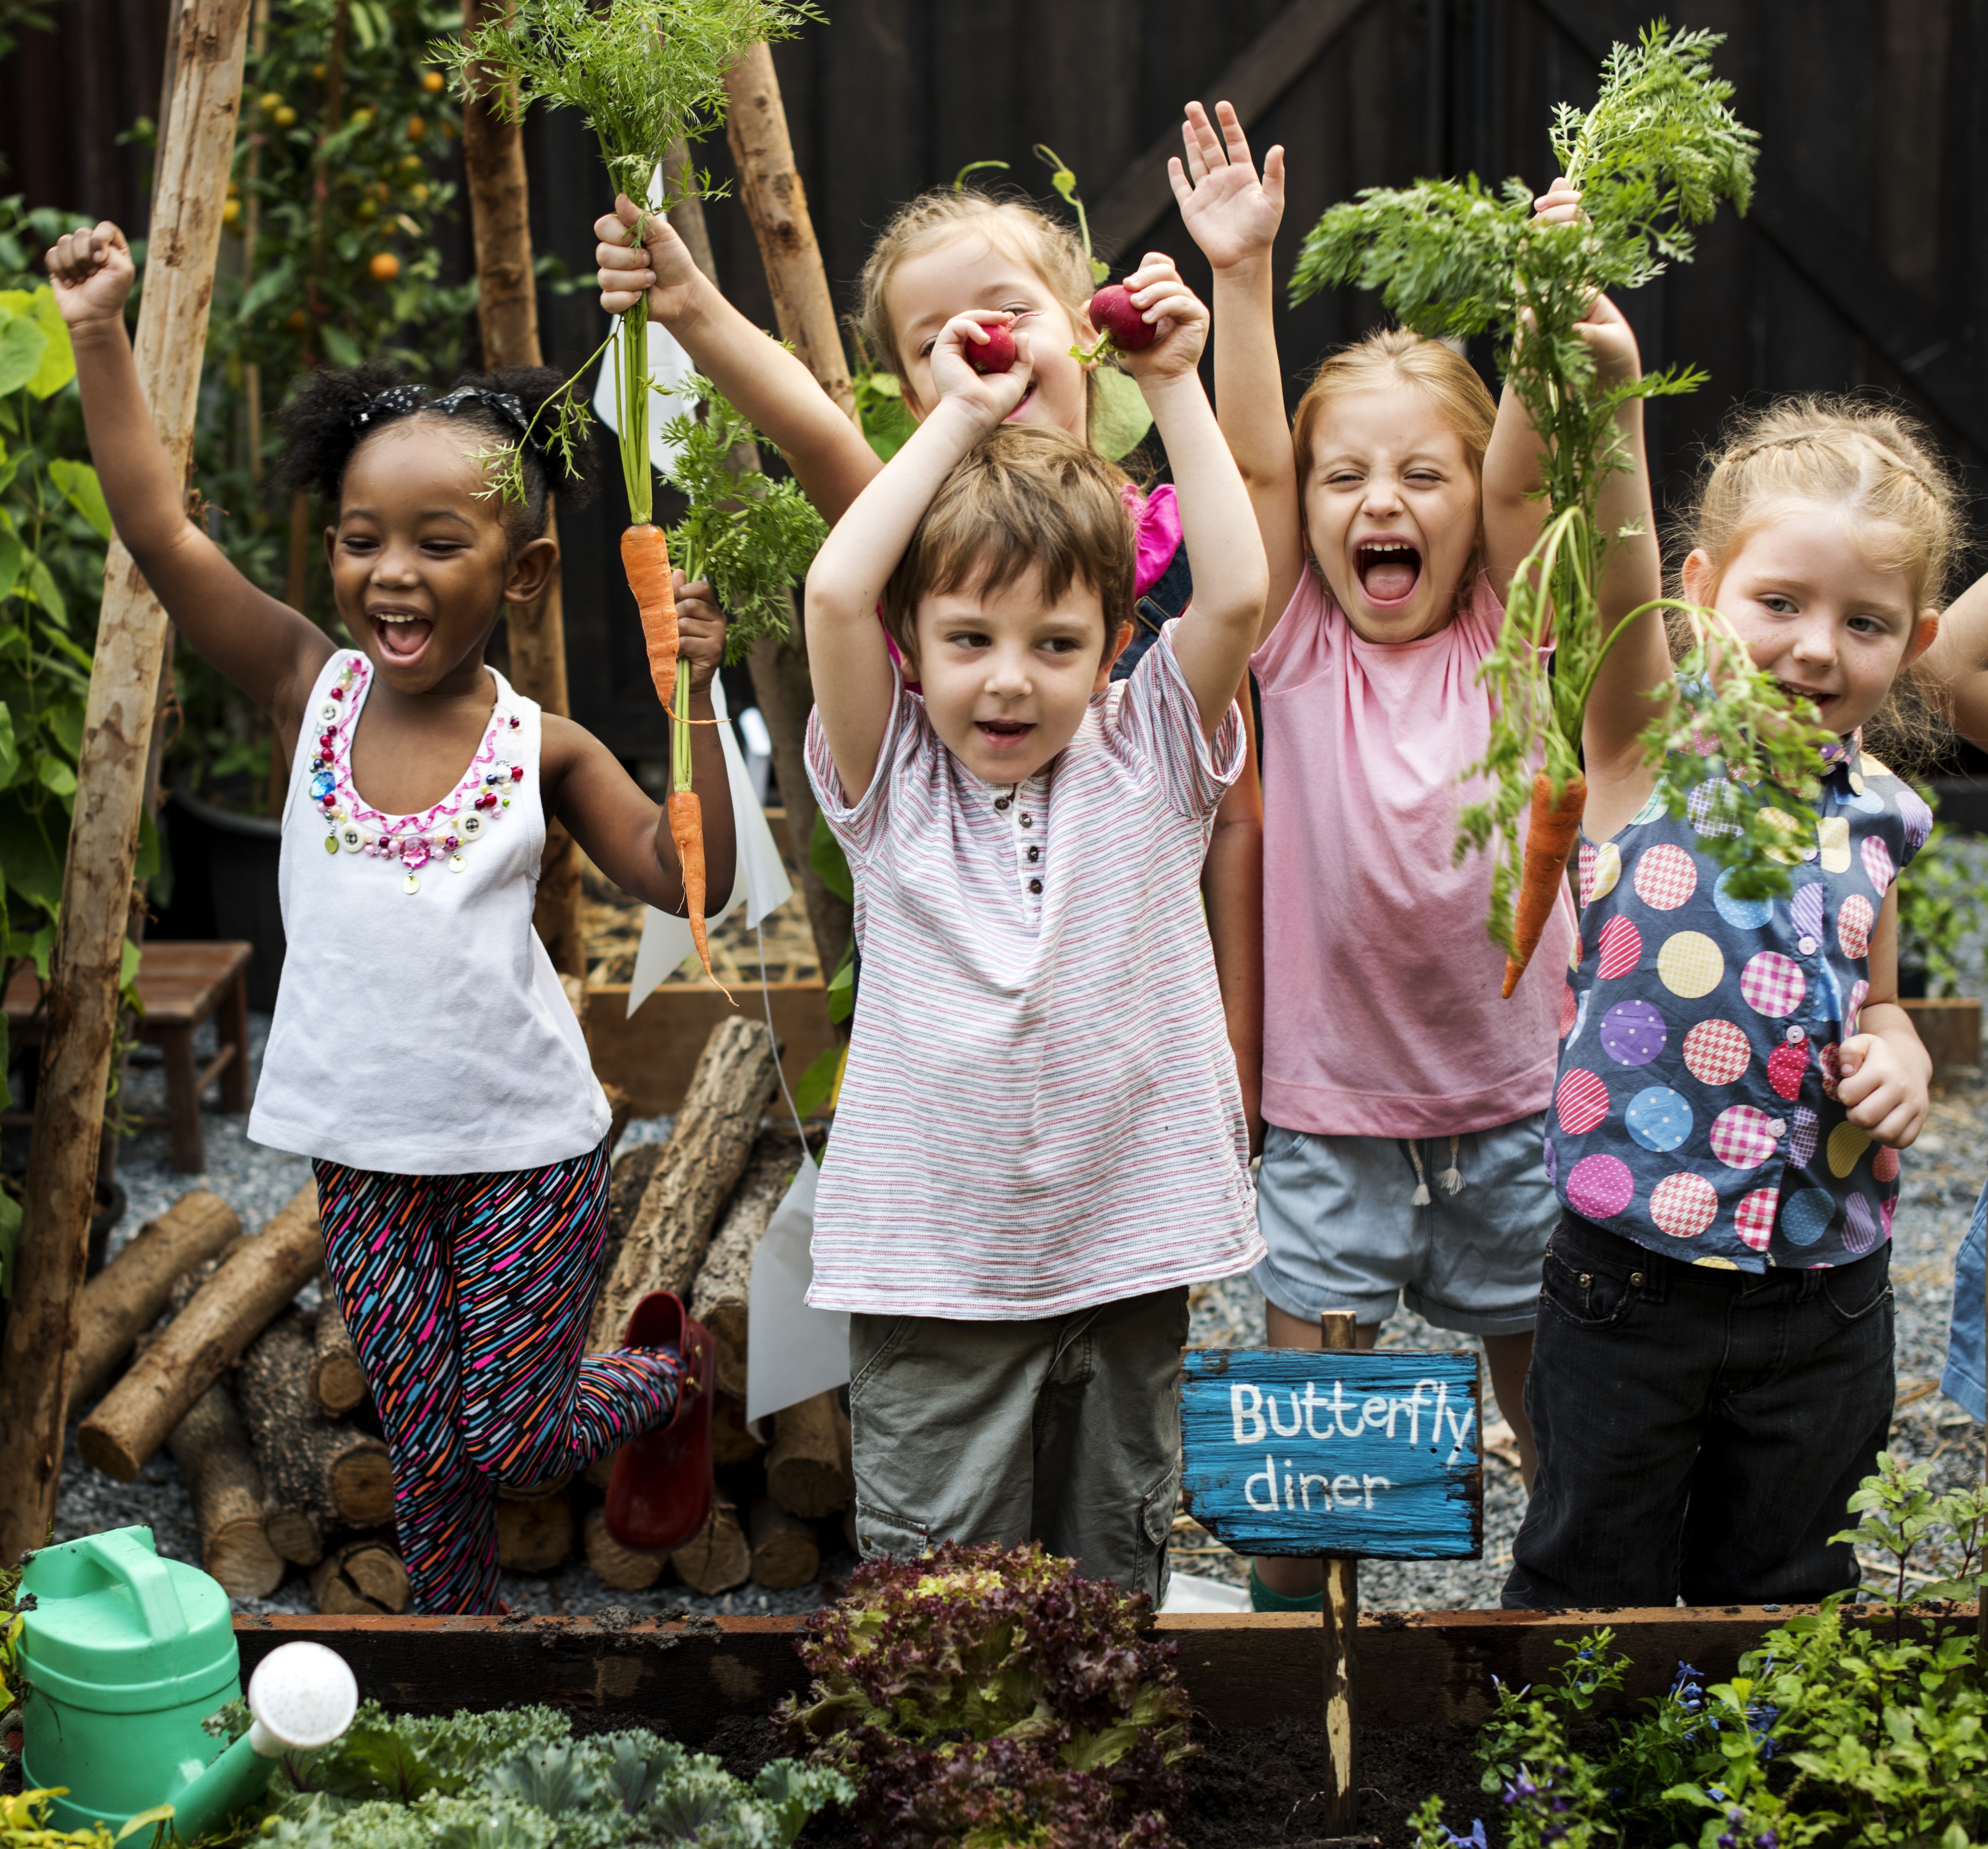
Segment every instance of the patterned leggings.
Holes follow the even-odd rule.
[[[495,1611],[498,1574],[495,1512],[499,1486],[526,1486],[580,1466],[668,1419],[676,1406],[681,1364],[662,1350],[583,1356],[606,1229],[609,1172],[604,1148],[559,1164],[512,1172],[438,1176],[396,1176],[315,1161],[326,1263],[390,1446],[395,1480],[397,1527],[418,1613],[486,1614]]]

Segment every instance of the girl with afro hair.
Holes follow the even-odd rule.
[[[496,1498],[616,1451],[609,1527],[641,1546],[673,1546],[702,1523],[709,1496],[708,1337],[661,1293],[638,1306],[621,1350],[585,1355],[607,1220],[608,1108],[575,1016],[530,921],[547,820],[556,816],[609,878],[653,907],[681,912],[684,884],[665,816],[598,739],[517,693],[482,657],[499,620],[542,594],[558,561],[548,508],[578,479],[529,439],[530,417],[558,380],[537,369],[480,375],[434,393],[379,365],[308,377],[283,411],[287,478],[336,505],[324,538],[337,615],[357,646],[340,648],[309,619],[251,584],[195,523],[143,399],[122,313],[135,273],[123,235],[108,222],[66,235],[47,254],[57,304],[71,332],[91,449],[118,534],[187,641],[269,715],[290,762],[279,876],[288,953],[248,1134],[314,1161],[327,1265],[392,1450],[398,1533],[419,1611],[449,1614],[497,1609]],[[691,717],[708,722],[725,625],[706,588],[678,576],[682,652],[692,664]],[[729,804],[716,804],[705,824],[710,881],[729,891],[735,854]],[[715,787],[726,776],[714,725],[695,728],[695,776]],[[498,469],[522,448],[523,501],[494,493]]]

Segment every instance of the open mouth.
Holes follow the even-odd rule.
[[[1383,539],[1360,541],[1355,549],[1355,568],[1364,593],[1369,603],[1379,607],[1398,605],[1412,596],[1419,580],[1422,563],[1422,555],[1415,547],[1405,541]]]
[[[411,612],[374,611],[369,615],[383,660],[396,665],[407,665],[419,659],[434,630],[432,620]]]
[[[1799,711],[1805,706],[1820,717],[1826,717],[1838,696],[1777,679],[1777,685],[1791,705]]]
[[[997,750],[1013,749],[1034,730],[1033,723],[1009,719],[990,719],[975,722],[975,728],[985,742]]]
[[[1013,411],[1009,414],[1003,421],[1014,421],[1022,417],[1036,394],[1036,384],[1033,379],[1026,389],[1022,398]]]

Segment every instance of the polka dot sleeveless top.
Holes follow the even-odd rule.
[[[1662,786],[1613,840],[1580,844],[1578,866],[1579,930],[1560,1011],[1561,1058],[1545,1140],[1546,1166],[1562,1201],[1577,1214],[1668,1256],[1722,1269],[1834,1266],[1855,1261],[1888,1237],[1899,1187],[1900,1158],[1850,1122],[1838,1097],[1841,1042],[1852,1035],[1868,988],[1868,941],[1889,886],[1929,837],[1932,812],[1909,786],[1863,758],[1855,735],[1829,747],[1810,812],[1783,816],[1794,891],[1772,901],[1742,897],[1699,841],[1711,786],[1701,786],[1682,819],[1668,814]]]

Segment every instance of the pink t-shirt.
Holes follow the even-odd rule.
[[[1483,787],[1458,779],[1485,751],[1492,708],[1476,674],[1496,644],[1503,611],[1487,577],[1480,576],[1467,608],[1441,633],[1408,644],[1377,644],[1360,638],[1314,572],[1308,570],[1277,627],[1252,660],[1262,693],[1264,779],[1265,1035],[1262,1108],[1267,1121],[1310,1134],[1418,1137],[1454,1135],[1505,1124],[1546,1108],[1552,1093],[1573,914],[1564,894],[1514,996],[1500,999],[1505,953],[1487,935],[1491,860],[1482,853],[1453,864],[1457,814]]]

